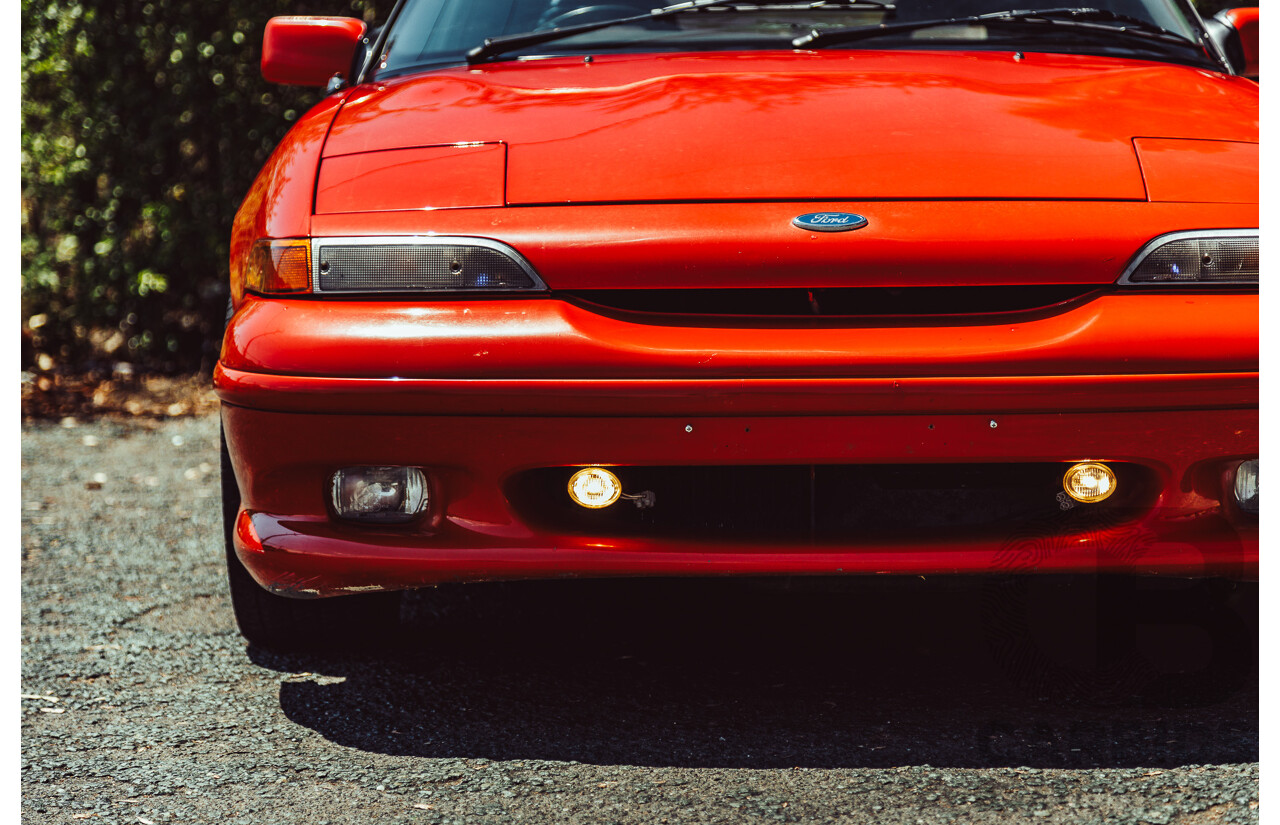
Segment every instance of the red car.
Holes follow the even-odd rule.
[[[265,646],[294,647],[387,615],[399,591],[456,581],[615,576],[927,574],[1091,571],[1256,578],[1258,554],[1258,160],[1257,9],[1235,9],[1205,21],[1186,0],[1103,0],[1091,7],[1008,10],[1006,0],[769,2],[703,0],[654,9],[636,0],[591,5],[561,0],[402,0],[378,31],[350,18],[278,17],[267,25],[261,68],[269,81],[327,86],[330,93],[291,130],[257,178],[235,220],[231,252],[232,309],[214,381],[223,404],[225,509],[232,598],[244,636]]]

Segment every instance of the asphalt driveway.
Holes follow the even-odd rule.
[[[440,589],[409,598],[396,639],[375,639],[358,655],[290,657],[246,646],[235,630],[225,586],[219,527],[217,417],[37,423],[23,427],[22,805],[29,823],[249,823],[944,822],[1217,823],[1258,821],[1257,586],[1133,580],[1009,579],[857,581],[561,582]]]

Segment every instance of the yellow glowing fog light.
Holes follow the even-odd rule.
[[[569,481],[568,490],[571,497],[577,504],[587,508],[597,509],[610,506],[618,500],[622,492],[622,485],[617,476],[603,467],[589,467],[576,472]]]
[[[1116,476],[1110,468],[1103,464],[1090,462],[1075,464],[1064,474],[1063,485],[1065,492],[1075,500],[1086,503],[1095,503],[1105,500],[1116,490]]]

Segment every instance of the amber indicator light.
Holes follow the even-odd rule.
[[[264,294],[305,293],[311,291],[310,270],[310,242],[304,239],[290,240],[260,240],[254,245],[247,270],[245,284],[247,289]]]

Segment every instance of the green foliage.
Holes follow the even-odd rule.
[[[320,90],[267,85],[258,73],[262,32],[269,17],[282,14],[348,15],[374,20],[374,0],[22,0],[22,289],[25,361],[91,370],[120,360],[163,371],[210,370],[217,354],[226,305],[229,234],[234,213],[262,163],[293,121],[320,98]]]

